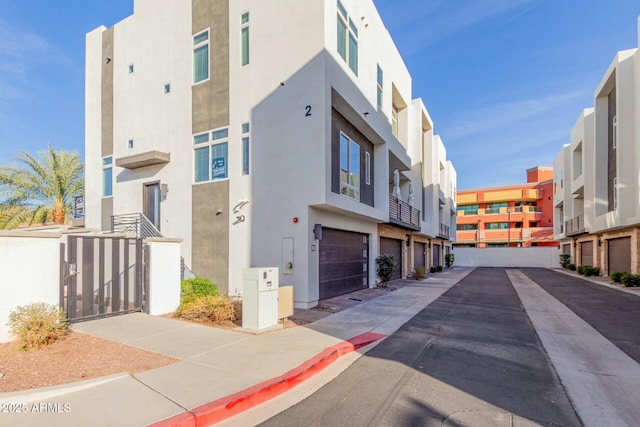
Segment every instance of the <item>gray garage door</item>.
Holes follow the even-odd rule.
[[[589,241],[589,242],[580,242],[581,252],[581,260],[580,265],[593,266],[593,242]]]
[[[367,235],[353,232],[328,228],[323,227],[319,248],[319,299],[325,299],[344,294],[368,287],[368,274],[369,244]]]
[[[425,267],[425,244],[423,243],[418,242],[414,242],[414,269],[417,267]]]
[[[435,266],[442,265],[440,259],[440,245],[432,245],[432,262],[433,262],[432,266]]]
[[[617,271],[631,272],[631,237],[623,237],[625,238],[620,238],[608,240],[608,259],[609,273]]]
[[[380,237],[380,254],[388,254],[393,255],[396,259],[396,265],[393,276],[392,275],[392,280],[399,279],[402,277],[402,247],[403,241],[395,239]]]

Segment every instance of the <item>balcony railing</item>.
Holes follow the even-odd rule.
[[[161,233],[149,219],[143,213],[133,213],[131,214],[120,214],[111,216],[111,233],[117,233],[134,234],[138,237],[144,239],[152,237],[162,237]]]
[[[450,227],[447,225],[443,223],[440,223],[439,226],[439,237],[447,238],[447,240],[450,236]]]
[[[565,235],[568,236],[584,233],[585,231],[584,219],[584,215],[579,215],[565,222]]]
[[[390,222],[415,230],[420,230],[420,211],[407,203],[389,194],[389,214]]]

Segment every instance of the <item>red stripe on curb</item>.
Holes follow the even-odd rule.
[[[384,335],[368,332],[327,348],[306,362],[278,377],[263,382],[231,395],[197,407],[192,410],[150,425],[150,427],[202,427],[209,426],[231,417],[267,401],[289,390],[318,373],[331,364],[340,357],[381,339],[385,337]]]

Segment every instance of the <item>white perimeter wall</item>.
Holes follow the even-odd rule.
[[[59,305],[59,293],[60,235],[56,233],[25,233],[18,233],[0,232],[0,342],[7,342],[15,339],[10,335],[8,325],[9,313],[17,307],[38,302]]]
[[[530,248],[456,248],[453,252],[455,256],[454,266],[483,267],[528,267],[559,268],[559,257],[561,250],[555,247],[532,247]]]
[[[177,239],[148,239],[145,244],[147,245],[150,252],[149,257],[149,288],[147,300],[149,314],[154,315],[158,315],[170,313],[175,311],[180,303],[180,246],[181,240]]]

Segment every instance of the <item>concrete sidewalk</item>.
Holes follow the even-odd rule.
[[[508,269],[507,273],[554,367],[585,426],[637,426],[640,419],[640,407],[636,404],[640,393],[640,365],[584,320],[521,271],[516,269]],[[590,304],[591,310],[595,306],[583,295],[583,304]],[[562,287],[564,283],[555,283],[555,287]],[[607,297],[612,300],[616,295],[612,294]],[[598,296],[606,301],[607,296]],[[583,283],[583,291],[587,292]]]
[[[171,423],[193,419],[194,409],[247,390],[252,394],[256,386],[274,381],[272,385],[302,379],[303,375],[292,380],[286,376],[307,372],[331,361],[325,355],[336,349],[344,348],[345,341],[366,334],[389,335],[471,272],[471,268],[458,267],[316,321],[308,325],[257,335],[252,335],[191,324],[166,318],[137,314],[102,319],[74,325],[74,330],[178,358],[181,362],[133,375],[125,373],[76,383],[21,392],[0,394],[0,404],[19,404],[28,409],[25,413],[0,413],[0,426],[143,426],[171,419]],[[43,408],[46,412],[34,412],[32,408]],[[373,346],[367,346],[358,352],[362,354]]]

